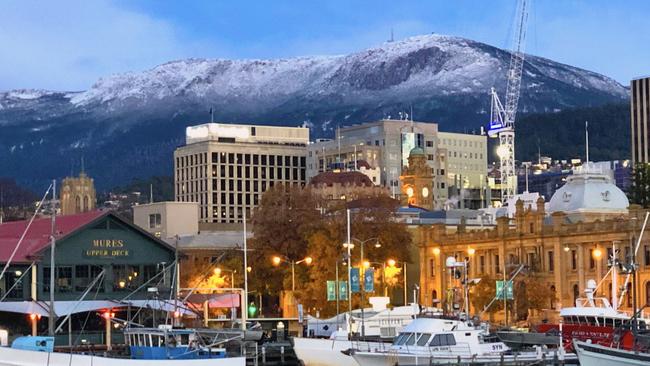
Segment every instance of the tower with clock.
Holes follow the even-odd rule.
[[[432,169],[427,163],[427,158],[424,150],[419,147],[415,147],[410,151],[408,159],[408,166],[403,168],[402,174],[400,178],[402,185],[402,204],[420,207],[428,210],[432,210],[434,201],[433,196],[433,173]]]

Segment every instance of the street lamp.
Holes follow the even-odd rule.
[[[303,260],[294,261],[285,256],[279,256],[275,255],[277,256],[272,257],[272,261],[273,265],[278,266],[284,261],[291,264],[292,280],[292,291],[296,292],[295,291],[295,265],[297,264],[304,263],[309,266],[313,261],[312,257],[308,256],[302,259]]]
[[[238,271],[234,270],[223,269],[219,267],[216,267],[214,270],[214,274],[218,276],[220,276],[222,272],[229,272],[231,276],[231,287],[233,288],[235,287],[234,276],[234,274]]]

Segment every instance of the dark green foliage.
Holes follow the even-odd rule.
[[[517,133],[516,152],[517,160],[526,161],[537,161],[538,153],[538,144],[541,156],[550,156],[557,159],[585,158],[585,120],[589,123],[590,160],[594,161],[627,159],[630,155],[630,113],[629,104],[613,104],[596,107],[572,109],[554,113],[521,115],[516,127]]]
[[[631,203],[640,205],[644,208],[650,208],[650,164],[644,163],[637,163],[633,169],[632,176],[632,185],[628,194]]]

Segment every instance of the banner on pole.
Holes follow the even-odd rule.
[[[341,300],[347,300],[348,298],[348,292],[347,281],[339,281],[339,287],[338,285],[339,292],[338,292],[340,301]]]
[[[350,281],[351,291],[352,293],[356,293],[360,292],[361,283],[360,272],[359,268],[350,268]]]
[[[335,301],[336,299],[336,282],[334,281],[327,281],[327,301]]]
[[[508,300],[513,300],[514,296],[513,295],[513,285],[512,281],[500,281],[496,281],[496,297],[500,299],[504,299],[504,297]],[[504,290],[504,282],[506,283],[505,289],[505,293]]]
[[[373,268],[369,268],[365,270],[364,275],[364,291],[367,292],[374,292],[374,270]]]

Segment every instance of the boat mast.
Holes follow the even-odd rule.
[[[612,258],[610,258],[611,263],[612,289],[612,307],[614,310],[618,310],[618,289],[617,280],[618,272],[616,260],[617,256],[616,249],[616,242],[614,241],[612,245],[613,247],[613,251]]]
[[[55,236],[56,230],[56,178],[52,182],[52,199],[53,207],[51,219],[51,233],[50,240],[51,238],[50,259],[50,279],[49,294],[50,300],[48,324],[48,333],[50,336],[54,336],[55,330],[55,316],[54,301],[55,279],[55,254],[56,240]]]

